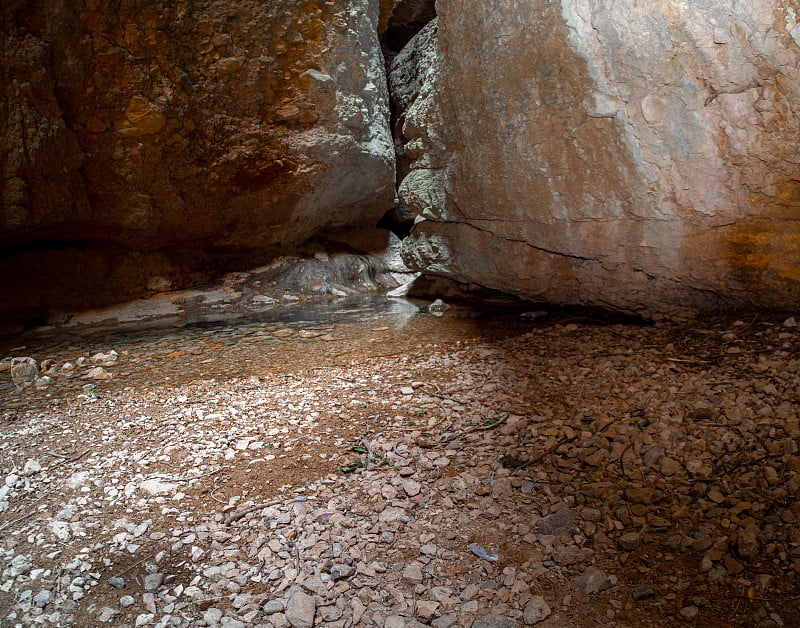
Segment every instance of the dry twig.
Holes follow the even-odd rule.
[[[488,424],[484,424],[474,425],[445,439],[443,442],[448,443],[458,438],[477,431],[488,431],[496,428],[503,424],[511,414],[507,413],[502,418],[498,418],[495,422]]]
[[[239,511],[234,512],[227,516],[226,524],[230,524],[235,522],[254,512],[273,506],[277,503],[274,499],[272,501],[254,505]]]
[[[70,463],[75,462],[83,458],[87,454],[91,451],[92,447],[89,447],[79,454],[71,458],[66,458],[56,463],[43,471],[48,473],[61,466]]]

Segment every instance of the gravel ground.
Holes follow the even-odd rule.
[[[397,324],[376,319],[339,326],[259,325],[89,338],[52,336],[9,353],[37,361],[1,361],[0,468],[0,614],[1,626],[419,626],[487,628],[513,626],[800,626],[800,452],[800,333],[793,318],[763,316],[647,326],[607,324],[555,316],[511,324],[505,333],[449,311],[442,316],[421,315]]]

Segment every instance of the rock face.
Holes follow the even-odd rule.
[[[800,97],[800,12],[794,3],[772,0],[738,3],[717,0],[642,2],[631,0],[563,0],[551,2],[440,0],[438,8],[438,49],[403,123],[405,154],[417,159],[399,189],[403,202],[425,218],[405,244],[405,260],[414,268],[540,300],[600,305],[638,313],[738,306],[793,307],[800,305],[800,120],[795,109]],[[430,57],[420,52],[424,37],[409,43],[408,62]],[[411,72],[394,66],[393,76]]]
[[[420,105],[430,101],[426,100],[427,93],[420,99],[423,87],[430,86],[435,77],[437,46],[438,20],[434,19],[426,25],[393,60],[389,69],[389,86],[394,115],[393,134],[396,151],[398,181],[405,179],[415,158],[422,157],[425,153],[415,152],[415,145],[409,142],[407,155],[404,128],[414,104],[419,100]]]
[[[30,3],[12,0],[0,7],[0,180],[0,272],[0,309],[34,310],[46,305],[90,305],[155,289],[173,288],[201,277],[208,263],[254,251],[261,259],[327,229],[349,225],[374,225],[394,201],[394,161],[383,60],[377,35],[379,0],[356,0],[310,3],[298,0],[229,3],[210,0],[180,2],[123,0],[111,10],[89,1]]]

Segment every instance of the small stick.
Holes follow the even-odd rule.
[[[488,425],[484,424],[476,425],[470,427],[444,440],[446,444],[458,438],[477,431],[486,431],[497,428],[506,421],[510,414],[507,412],[505,416]]]
[[[735,599],[755,601],[770,602],[774,603],[781,602],[786,602],[800,600],[800,596],[796,596],[787,598],[769,598],[753,597],[737,595],[732,595],[728,597]]]
[[[709,364],[709,362],[704,360],[694,359],[667,358],[667,361],[679,363],[700,364]]]
[[[0,526],[0,532],[28,518],[33,515],[38,511],[34,509],[23,515]],[[37,506],[40,503],[47,497],[49,497],[49,494],[44,494],[34,502],[33,507]]]
[[[555,443],[555,444],[543,452],[538,456],[520,465],[511,475],[516,475],[518,472],[539,462],[548,455],[552,453],[562,445],[573,440],[577,437],[571,437],[564,436]]]
[[[45,470],[48,473],[61,466],[68,463],[76,462],[82,458],[92,450],[91,446],[76,456],[72,458],[66,458],[56,463]]]
[[[228,517],[226,523],[230,524],[235,522],[256,511],[264,509],[274,505],[277,502],[273,501],[255,505],[242,510],[237,512],[231,513]]]

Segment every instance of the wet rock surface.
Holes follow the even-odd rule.
[[[654,326],[603,325],[551,315],[551,320],[499,319],[499,327],[452,307],[437,317],[419,308],[403,321],[374,315],[342,324],[255,324],[106,336],[33,339],[4,351],[11,357],[30,357],[53,382],[45,389],[11,381],[10,358],[0,361],[2,408],[0,416],[0,618],[6,626],[419,626],[669,626],[686,622],[706,626],[788,626],[800,623],[800,512],[797,499],[800,488],[800,335],[781,318],[716,319]],[[82,376],[101,364],[111,378],[89,381]]]
[[[284,256],[273,260],[270,264],[244,272],[229,273],[216,282],[192,289],[163,293],[98,309],[50,317],[52,325],[38,327],[34,333],[45,336],[63,330],[92,334],[105,330],[140,330],[147,327],[175,327],[253,319],[257,320],[278,319],[295,320],[298,316],[311,315],[316,319],[324,316],[325,309],[336,310],[335,302],[347,297],[363,306],[370,302],[386,302],[383,297],[373,298],[379,291],[409,283],[416,275],[407,271],[398,258],[399,241],[390,231],[370,228],[368,238],[354,243],[369,249],[369,254],[328,250],[337,243],[328,243],[328,247],[307,245],[315,254],[302,257]],[[34,379],[42,386],[41,379],[36,380],[37,367],[31,358],[16,358],[11,366],[12,378],[16,383]],[[91,358],[100,365],[88,378],[102,379],[104,374],[102,367],[110,365],[103,353]],[[315,315],[305,306],[319,308]],[[292,314],[292,305],[301,312]]]

